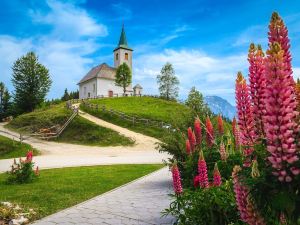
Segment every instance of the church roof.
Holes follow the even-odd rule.
[[[120,48],[122,48],[133,51],[131,48],[129,48],[127,41],[126,35],[124,27],[124,26],[123,24],[122,29],[118,45],[114,50],[115,51],[119,49]]]
[[[134,89],[138,88],[139,89],[143,89],[141,85],[140,84],[136,84],[133,88]]]
[[[78,84],[85,82],[94,78],[103,78],[113,80],[115,80],[116,68],[111,67],[106,64],[107,63],[103,63],[93,68],[82,78]]]

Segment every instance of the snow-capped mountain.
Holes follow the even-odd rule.
[[[221,114],[225,117],[230,118],[228,119],[233,119],[234,116],[236,116],[236,108],[233,106],[226,100],[218,96],[206,96],[205,95],[204,100],[208,105],[212,112],[216,114]]]

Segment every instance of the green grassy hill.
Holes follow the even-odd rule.
[[[32,148],[33,147],[25,143],[20,144],[20,142],[18,141],[12,140],[6,137],[0,135],[0,159],[16,158],[20,157],[24,157],[29,150],[33,150],[34,155],[38,155],[39,153],[37,150]]]
[[[59,138],[52,140],[55,141],[69,143],[88,145],[95,146],[106,146],[133,145],[134,141],[110,129],[105,128],[97,125],[79,116],[77,116],[69,125],[64,131]],[[53,105],[49,107],[37,110],[33,112],[24,114],[19,116],[9,123],[6,127],[15,131],[26,134],[34,133],[35,132],[42,128],[48,128],[53,126],[59,124],[61,125],[65,123],[72,113],[73,112],[65,107],[65,103],[60,103],[62,104]]]
[[[100,108],[104,105],[107,109],[111,109],[119,111],[124,113],[130,116],[158,121],[162,121],[169,124],[173,125],[174,128],[179,124],[183,123],[186,119],[191,117],[192,113],[189,108],[182,104],[176,102],[150,97],[122,97],[118,98],[114,98],[94,99],[88,101],[94,104],[98,104]],[[112,115],[108,112],[104,112],[100,110],[91,109],[81,104],[81,109],[91,114],[100,118],[131,130],[145,134],[154,137],[161,139],[162,136],[167,132],[166,129],[156,127],[148,126],[144,124],[139,123],[133,124],[132,122],[124,120],[119,117],[115,115]]]

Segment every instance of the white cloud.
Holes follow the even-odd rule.
[[[243,71],[247,70],[247,56],[243,54],[224,57],[223,58],[211,56],[198,50],[182,50],[178,51],[167,49],[160,53],[148,54],[141,55],[134,59],[134,82],[139,83],[146,88],[143,89],[149,93],[157,93],[156,77],[159,73],[162,66],[167,62],[172,63],[175,70],[176,74],[180,81],[180,96],[185,97],[192,86],[194,86],[205,95],[218,95],[225,98],[232,103],[234,103],[234,87],[237,71]]]
[[[72,90],[78,89],[76,84],[87,72],[95,61],[86,55],[91,54],[102,47],[93,37],[96,35],[97,37],[107,35],[107,27],[99,23],[84,10],[73,4],[69,1],[67,4],[52,0],[47,1],[51,11],[46,13],[40,12],[30,12],[31,17],[36,23],[47,24],[54,28],[43,36],[37,35],[31,38],[25,38],[21,39],[11,36],[0,36],[0,55],[1,59],[0,64],[1,71],[0,80],[5,82],[8,87],[12,90],[12,86],[10,82],[12,72],[11,67],[16,59],[30,51],[34,51],[39,57],[39,61],[48,68],[53,82],[48,98],[53,98],[61,96],[65,88]]]
[[[69,38],[75,37],[90,36],[106,36],[108,33],[106,26],[97,22],[95,18],[90,15],[84,10],[71,3],[63,3],[58,1],[52,0],[48,0],[47,3],[50,9],[48,13],[37,11],[30,10],[30,14],[34,22],[39,23],[45,24],[49,24],[53,26],[53,34],[59,36],[63,35]]]

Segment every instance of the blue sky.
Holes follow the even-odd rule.
[[[277,10],[284,19],[289,29],[289,35],[291,42],[295,77],[300,77],[300,57],[298,57],[300,50],[300,2],[293,0],[256,0],[248,1],[226,0],[220,1],[188,0],[184,1],[170,0],[135,1],[93,0],[64,1],[54,0],[1,0],[0,5],[0,81],[4,81],[11,91],[13,90],[11,83],[11,67],[14,61],[28,51],[35,51],[38,55],[41,62],[49,68],[53,83],[48,98],[61,97],[65,88],[76,90],[78,81],[87,73],[90,68],[103,62],[113,65],[113,57],[112,52],[118,41],[122,24],[124,23],[129,45],[134,49],[133,64],[133,83],[140,83],[144,88],[145,93],[152,94],[157,94],[156,76],[166,62],[172,63],[180,82],[180,98],[184,99],[193,85],[205,95],[219,95],[234,104],[234,82],[237,70],[243,71],[247,75],[247,53],[250,42],[261,43],[266,50],[267,44],[267,28],[272,12]]]

